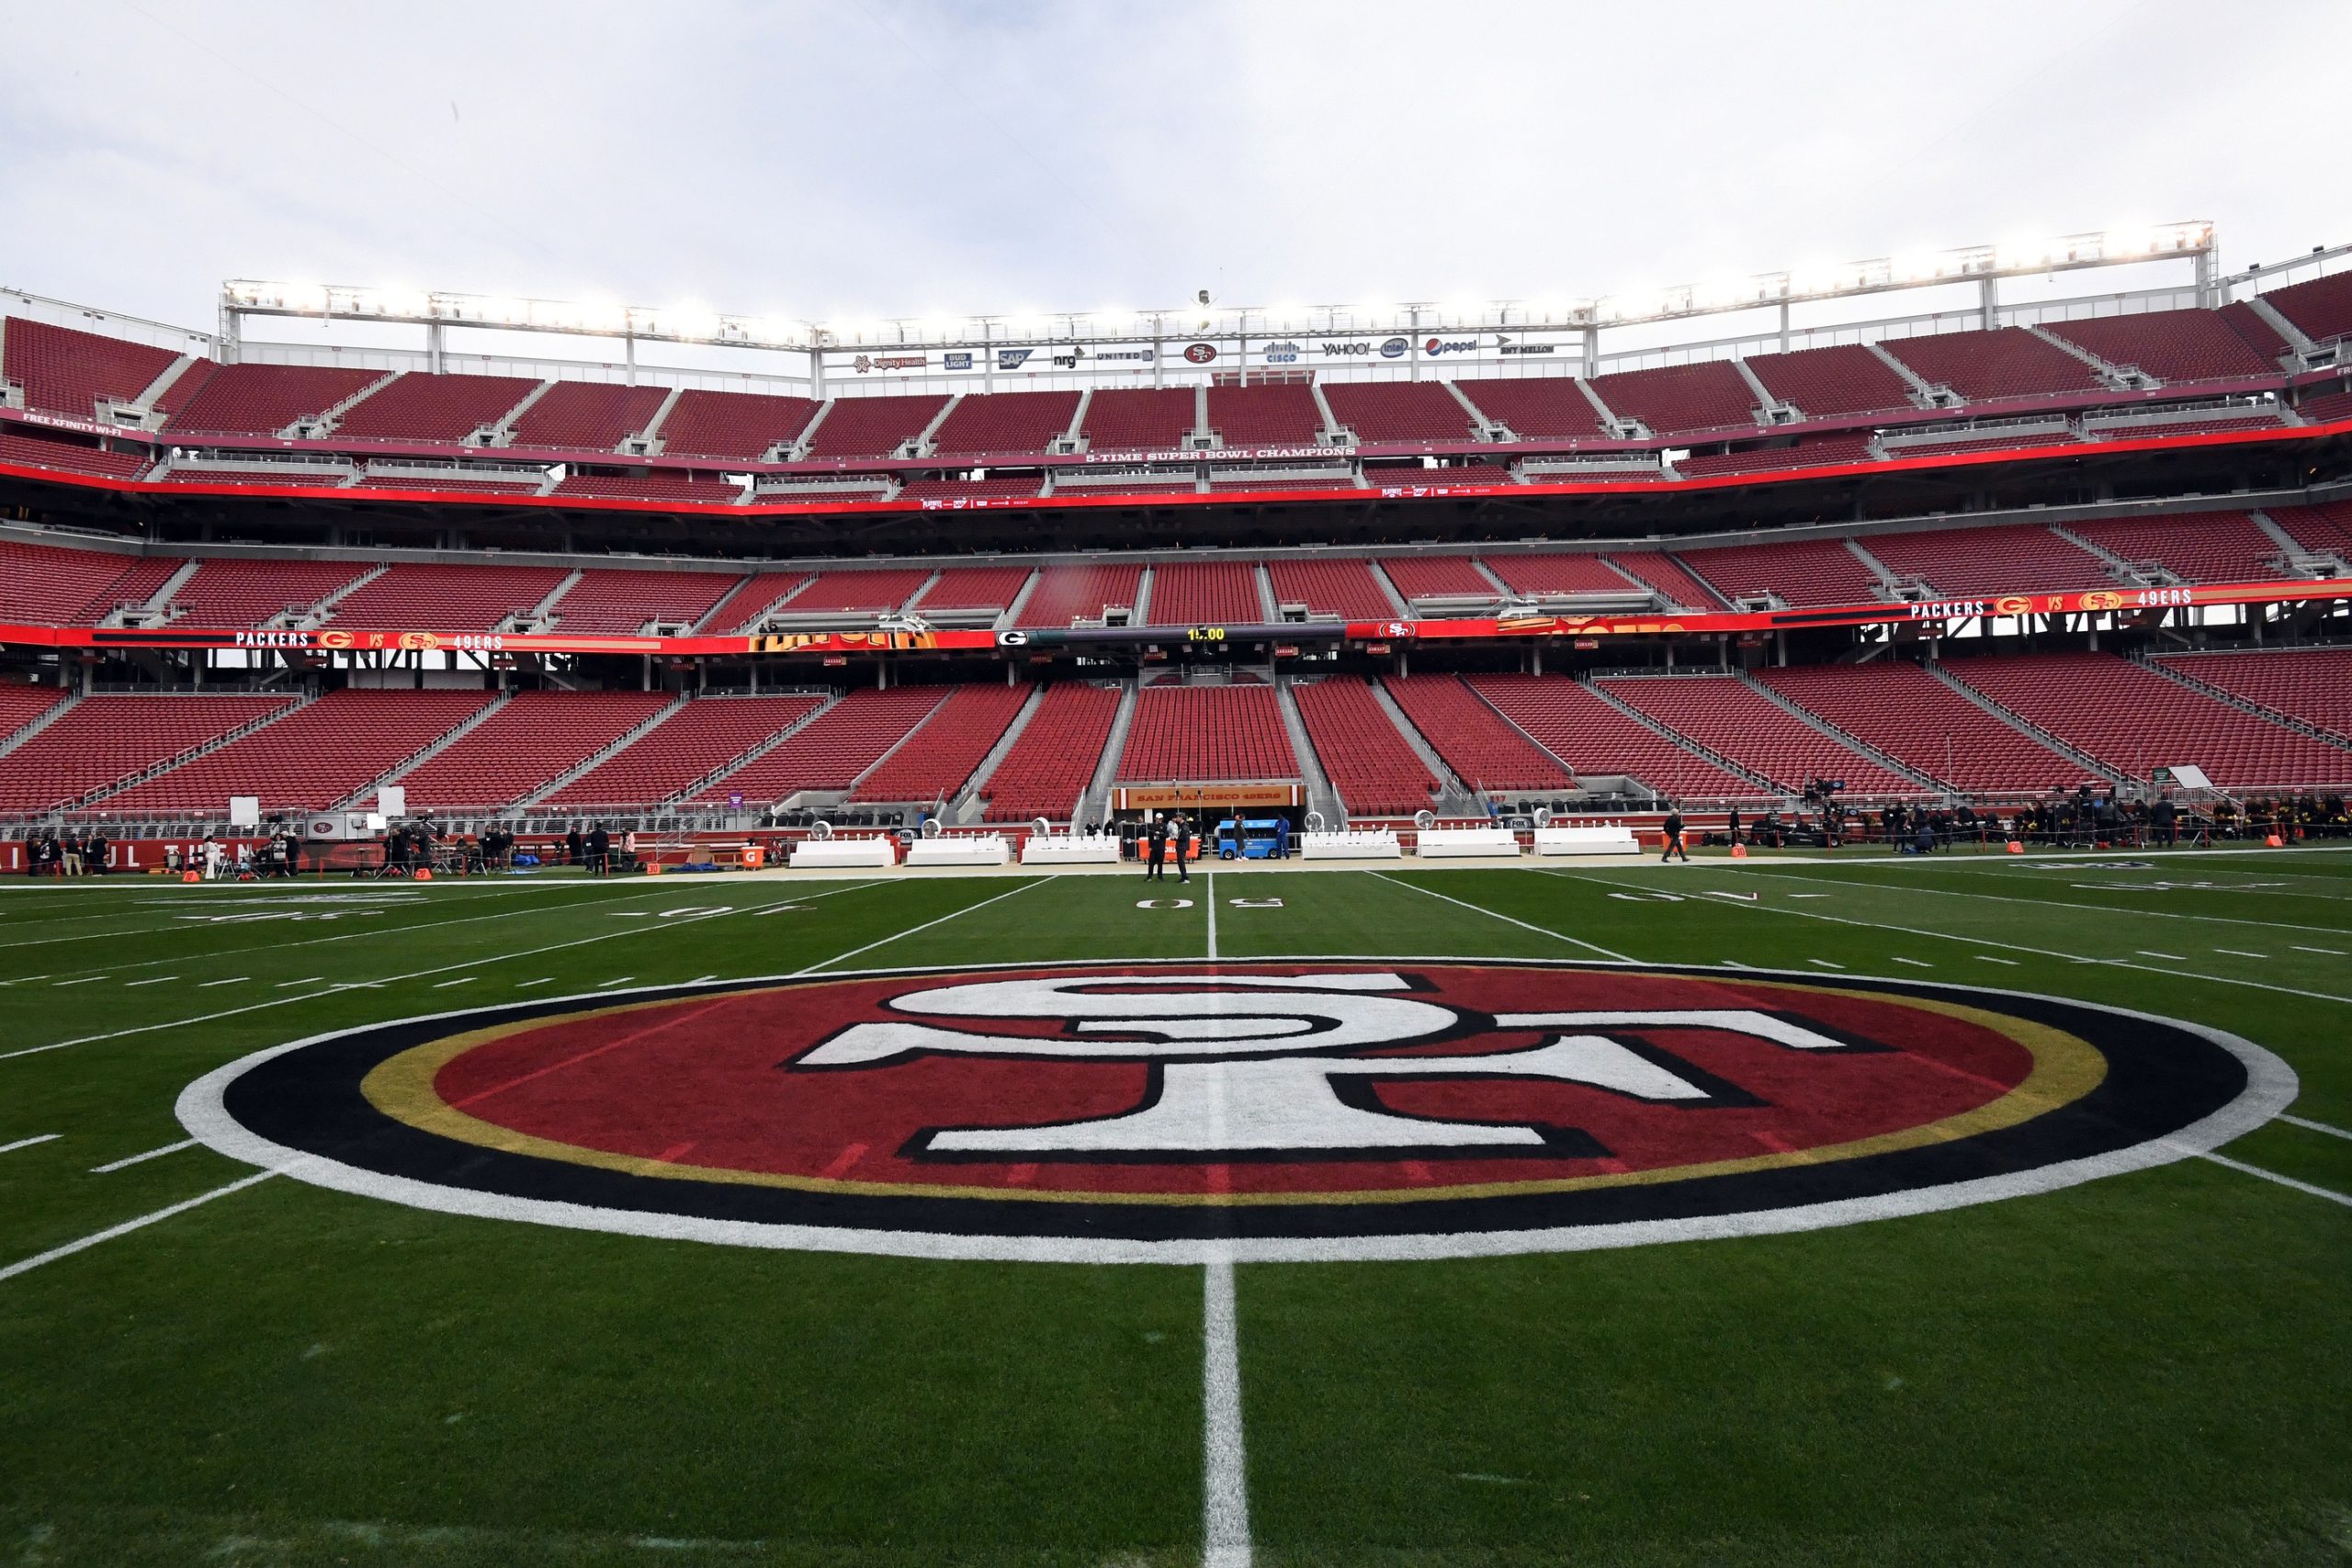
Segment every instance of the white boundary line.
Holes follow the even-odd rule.
[[[212,1200],[248,1188],[280,1173],[275,1169],[264,1169],[221,1187],[120,1224],[0,1269],[0,1281],[4,1281],[121,1235],[174,1216]]]
[[[2352,1141],[2352,1132],[2324,1122],[2282,1112],[2277,1120],[2305,1129]]]
[[[2218,1165],[2346,1206],[2352,1207],[2352,1197],[2220,1155],[2211,1150],[2199,1150],[2199,1156]]]
[[[322,1188],[447,1213],[642,1236],[775,1249],[971,1260],[1190,1265],[1215,1263],[1413,1260],[1598,1250],[1673,1242],[1796,1233],[1951,1210],[2064,1189],[2119,1174],[2160,1168],[2225,1145],[2273,1119],[2300,1091],[2292,1067],[2267,1050],[2222,1030],[2125,1008],[2033,992],[1911,980],[1919,990],[2045,1001],[2187,1030],[2240,1059],[2247,1077],[2239,1097],[2184,1129],[2132,1146],[2021,1171],[1870,1197],[1717,1215],[1495,1232],[1443,1232],[1361,1236],[1206,1238],[1159,1241],[1101,1237],[912,1232],[724,1220],[515,1197],[386,1175],[281,1145],[243,1127],[225,1109],[228,1089],[240,1076],[282,1055],[365,1030],[480,1016],[478,1009],[353,1025],[257,1051],[193,1082],[179,1095],[175,1113],[194,1138],[230,1158],[287,1173]],[[1039,960],[845,971],[824,978],[843,979],[1037,968]],[[1405,964],[1438,962],[1427,955],[1328,955],[1321,961]],[[1819,985],[1815,971],[1752,969],[1742,976]],[[1050,960],[1057,968],[1135,964],[1131,960]],[[807,978],[805,971],[731,981],[747,986]],[[605,1004],[629,992],[591,993],[559,999]]]
[[[90,1174],[107,1174],[161,1156],[196,1146],[195,1139],[187,1139],[151,1150],[90,1168]]]
[[[1538,926],[1379,872],[1370,872],[1371,875],[1392,884],[1553,939],[1582,948],[1619,963],[1633,964],[1640,962],[1593,943]]]
[[[1250,1568],[1253,1557],[1250,1527],[1233,1263],[1228,1256],[1208,1261],[1204,1277],[1204,1568]]]

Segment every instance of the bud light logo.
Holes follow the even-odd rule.
[[[1379,350],[1381,356],[1391,359],[1402,356],[1408,353],[1410,345],[1408,340],[1400,335],[1386,340],[1381,344]]]
[[[949,352],[944,355],[944,367],[950,370],[969,370],[973,368],[973,355],[967,351],[961,352]]]
[[[1197,365],[1212,363],[1217,356],[1217,351],[1215,345],[1204,342],[1191,344],[1183,350],[1183,356],[1188,362]]]

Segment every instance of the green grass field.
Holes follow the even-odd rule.
[[[1430,1564],[2346,1563],[2352,1544],[2352,852],[1732,861],[1477,870],[1227,871],[1182,889],[1192,908],[1141,909],[1134,876],[800,881],[783,876],[214,888],[138,882],[0,888],[0,1558],[22,1564]],[[1239,1264],[1233,1272],[1248,1544],[1204,1517],[1220,1465],[1203,1267],[963,1261],[711,1245],[441,1213],[271,1176],[187,1141],[174,1104],[191,1081],[264,1047],[380,1020],[703,981],[970,963],[1289,957],[1610,959],[1946,983],[2105,1003],[2231,1031],[2278,1055],[2301,1085],[2289,1113],[2217,1152],[2033,1196],[1797,1234],[1444,1261]]]

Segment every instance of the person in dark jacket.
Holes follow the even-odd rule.
[[[569,863],[576,867],[585,865],[585,839],[580,829],[576,826],[567,832],[564,840]]]
[[[609,873],[610,834],[601,823],[594,824],[587,837],[587,852],[591,874],[601,876]]]
[[[1193,840],[1193,829],[1188,817],[1179,813],[1175,819],[1172,832],[1176,863],[1180,882],[1189,882],[1188,858]]]
[[[1678,807],[1670,805],[1664,825],[1665,849],[1661,858],[1662,863],[1670,862],[1679,854],[1684,863],[1688,863],[1687,847],[1684,842],[1684,821]]]
[[[1169,831],[1167,820],[1155,814],[1147,824],[1146,836],[1147,880],[1164,880],[1165,857],[1168,846]]]

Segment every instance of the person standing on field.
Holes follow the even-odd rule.
[[[1189,817],[1180,814],[1176,817],[1173,832],[1176,863],[1181,882],[1189,883],[1188,857],[1193,840],[1193,831]]]
[[[1147,823],[1147,880],[1164,881],[1164,864],[1168,843],[1168,824],[1164,818],[1155,813]]]
[[[1664,825],[1665,848],[1661,857],[1662,863],[1669,863],[1679,854],[1684,863],[1688,863],[1687,847],[1684,842],[1684,820],[1677,807],[1670,805]]]

